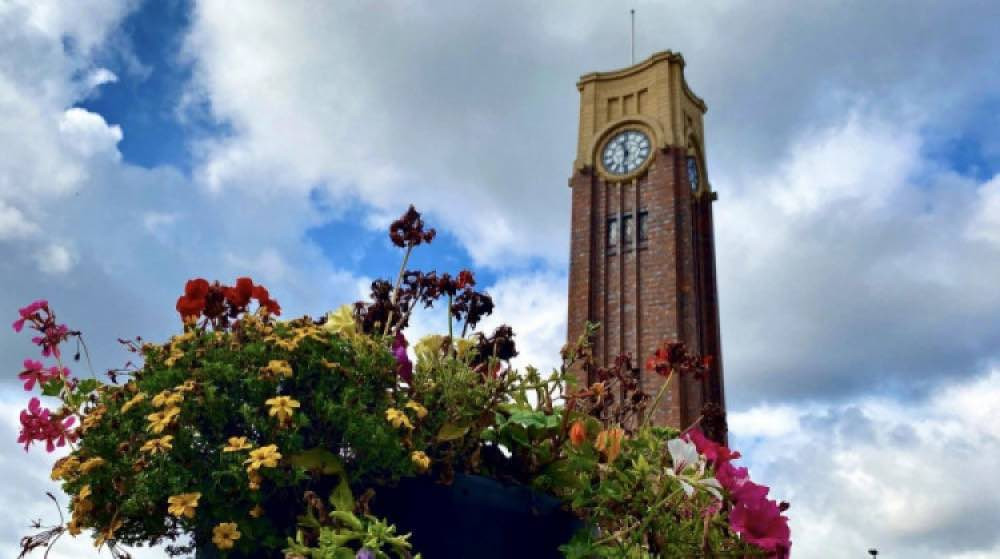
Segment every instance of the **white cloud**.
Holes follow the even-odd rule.
[[[1000,273],[1000,247],[970,239],[968,231],[989,232],[994,179],[983,185],[926,161],[920,121],[890,119],[857,108],[829,127],[804,130],[768,174],[718,174],[713,186],[722,193],[715,209],[723,349],[728,367],[729,403],[739,410],[761,399],[838,398],[874,390],[925,391],[950,375],[969,375],[997,356],[1000,333],[993,318],[1000,312],[1000,293],[988,279]]]
[[[965,231],[965,236],[970,239],[988,241],[1000,248],[1000,174],[982,185],[978,190],[977,208]]]
[[[68,247],[58,244],[53,243],[40,250],[36,255],[36,261],[41,272],[51,275],[61,275],[66,273],[72,268],[76,261],[76,256],[72,253]]]
[[[108,125],[101,115],[79,108],[72,108],[65,111],[59,123],[59,130],[66,146],[73,151],[84,157],[90,157],[99,153],[109,153],[116,158],[120,157],[116,147],[124,135],[119,125]]]
[[[848,558],[861,556],[873,546],[886,556],[920,558],[993,556],[1000,553],[1000,538],[992,528],[1000,522],[1000,502],[991,497],[996,457],[1000,456],[1000,439],[994,418],[1000,411],[1000,370],[945,389],[922,402],[909,402],[886,398],[869,398],[846,405],[783,407],[763,406],[730,415],[732,443],[743,450],[753,478],[772,487],[772,496],[791,501],[790,515],[795,555],[801,557]]]
[[[106,68],[97,68],[88,73],[85,80],[86,85],[89,89],[94,90],[105,84],[118,82],[118,76]]]
[[[22,239],[30,236],[36,233],[38,229],[37,225],[27,220],[21,211],[14,207],[7,205],[0,199],[0,240]]]

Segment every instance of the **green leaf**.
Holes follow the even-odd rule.
[[[318,473],[324,475],[339,475],[344,476],[345,470],[342,462],[336,455],[329,451],[320,447],[316,447],[290,456],[289,460],[293,466],[301,467],[309,471]]]
[[[76,391],[81,394],[88,394],[92,392],[98,388],[101,384],[98,380],[94,379],[84,379],[79,382],[77,386]]]
[[[60,392],[64,385],[64,382],[60,379],[53,379],[42,384],[42,394],[45,396],[58,396]]]
[[[446,422],[438,432],[436,437],[438,441],[449,441],[461,438],[467,433],[470,427],[468,425],[464,426],[456,425],[450,422]]]
[[[331,493],[330,502],[339,512],[349,512],[353,511],[355,504],[351,490],[346,475],[341,475],[339,483],[334,488]]]

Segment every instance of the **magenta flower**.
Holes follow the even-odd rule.
[[[408,383],[412,383],[412,377],[413,365],[408,356],[407,351],[407,341],[401,332],[397,332],[392,347],[392,352],[397,362],[397,372],[401,379]]]
[[[740,458],[741,454],[737,451],[732,451],[727,447],[709,439],[704,435],[700,429],[695,428],[685,434],[683,438],[695,444],[699,453],[705,456],[707,461],[716,465],[717,467],[724,463]]]
[[[791,543],[787,517],[781,515],[779,506],[775,501],[762,499],[737,503],[730,512],[730,526],[744,540],[772,553],[772,558],[783,559],[789,557]]]
[[[61,357],[58,345],[69,336],[69,331],[66,325],[57,325],[53,323],[46,325],[42,331],[43,335],[32,338],[32,342],[42,347],[42,354],[47,357],[51,355],[57,358]]]
[[[23,329],[24,323],[39,311],[47,308],[48,304],[46,300],[37,300],[24,307],[19,310],[20,318],[13,323],[14,330],[19,333]]]
[[[41,362],[29,359],[25,359],[23,363],[25,369],[17,376],[24,381],[24,391],[31,391],[36,383],[43,384],[46,382],[48,376],[45,371]]]
[[[22,429],[17,442],[25,445],[26,452],[33,441],[46,441],[46,451],[53,452],[56,447],[63,447],[68,439],[71,443],[77,439],[76,433],[70,430],[76,420],[73,416],[62,419],[52,417],[50,409],[42,408],[38,398],[32,398],[27,409],[20,412],[20,420]]]

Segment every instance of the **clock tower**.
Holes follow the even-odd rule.
[[[572,202],[568,312],[568,340],[574,342],[584,333],[588,321],[601,324],[591,341],[596,362],[610,366],[618,354],[629,353],[640,366],[662,340],[683,341],[692,353],[713,356],[709,374],[703,379],[676,376],[653,416],[656,423],[685,428],[701,417],[701,428],[713,439],[725,441],[726,431],[712,214],[713,192],[706,173],[703,116],[708,107],[687,85],[683,72],[685,64],[682,55],[666,51],[624,69],[583,75],[577,84],[581,99],[577,153],[570,182]],[[639,373],[646,392],[655,395],[664,379],[644,369]]]

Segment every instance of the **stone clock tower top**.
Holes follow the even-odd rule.
[[[578,146],[571,179],[572,203],[568,305],[568,340],[574,342],[586,331],[588,322],[601,325],[590,341],[596,361],[609,366],[619,354],[631,354],[638,364],[664,340],[680,340],[694,353],[712,357],[710,372],[704,379],[676,378],[655,411],[654,422],[685,428],[698,421],[708,436],[723,442],[726,437],[715,262],[712,203],[716,198],[705,176],[703,116],[707,105],[685,84],[682,55],[666,51],[622,70],[584,74],[576,85],[581,94]],[[658,392],[663,378],[645,371],[637,371],[644,388],[650,394]],[[581,378],[588,385],[593,379]]]
[[[580,170],[595,163],[598,148],[609,133],[629,121],[646,130],[656,148],[661,149],[671,146],[697,151],[700,159],[704,157],[701,151],[704,144],[703,115],[707,110],[704,101],[692,92],[685,80],[683,72],[685,65],[683,57],[678,53],[664,51],[652,55],[646,60],[626,68],[607,72],[592,72],[581,77],[577,84],[581,97],[578,144],[575,169]]]

